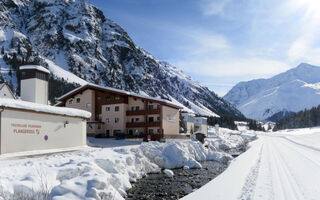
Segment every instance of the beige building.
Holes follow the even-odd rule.
[[[51,106],[39,104],[18,100],[0,98],[0,154],[27,151],[42,150],[64,148],[82,146],[86,145],[86,118],[88,118],[92,115],[88,112],[80,110],[64,108],[59,108]]]
[[[207,118],[205,117],[196,117],[195,114],[186,112],[182,112],[184,113],[181,113],[182,117],[187,129],[186,132],[187,134],[202,133],[206,135],[206,136],[208,135],[208,131]]]
[[[102,87],[92,84],[88,84],[74,90],[59,98],[60,103],[56,104],[59,106],[82,109],[91,112],[92,116],[88,122],[87,132],[88,136],[96,136],[97,134],[101,134],[111,137],[118,133],[124,133],[128,137],[146,137],[147,133],[151,135],[152,139],[156,139],[174,137],[179,135],[179,111],[180,107],[168,101],[157,98],[154,98],[108,87]]]

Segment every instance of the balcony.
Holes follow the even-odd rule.
[[[156,122],[138,122],[130,123],[126,123],[126,128],[131,128],[146,127],[160,127],[160,122],[158,121]]]
[[[154,109],[150,110],[134,110],[126,111],[126,115],[128,116],[141,115],[147,115],[156,114],[160,114],[160,109]]]

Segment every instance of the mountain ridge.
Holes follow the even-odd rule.
[[[100,10],[84,0],[51,0],[47,1],[41,0],[5,0],[0,2],[0,31],[0,45],[3,50],[0,56],[1,74],[4,80],[12,83],[13,88],[18,92],[18,66],[25,64],[40,64],[48,68],[56,79],[73,84],[83,85],[87,82],[129,91],[137,93],[143,93],[153,97],[159,97],[178,102],[187,110],[192,110],[201,115],[213,115],[230,116],[240,119],[245,117],[230,104],[210,90],[168,63],[158,60],[141,47],[136,46],[124,29],[111,20],[106,18]],[[61,89],[66,92],[64,88]]]
[[[320,81],[320,67],[305,63],[301,63],[296,67],[274,76],[268,79],[258,79],[245,82],[241,82],[234,86],[223,98],[227,100],[241,111],[247,117],[260,120],[264,120],[280,112],[286,113],[295,112],[318,105],[320,101],[320,89],[319,85]]]

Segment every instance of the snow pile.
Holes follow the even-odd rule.
[[[203,146],[200,142],[196,141],[170,141],[166,143],[152,142],[144,143],[139,147],[146,157],[154,163],[156,163],[159,167],[172,169],[173,168],[178,168],[186,166],[190,168],[201,168],[201,164],[197,161],[202,161],[211,160],[227,162],[227,161],[231,160],[231,156],[225,153],[217,152],[213,149],[208,149]]]
[[[10,108],[21,109],[39,112],[49,113],[62,115],[80,117],[85,118],[89,118],[91,117],[91,113],[86,111],[77,109],[60,107],[56,107],[47,105],[24,101],[11,99],[5,98],[0,98],[0,107]]]
[[[232,149],[240,149],[244,147],[248,141],[249,140],[253,139],[255,136],[255,134],[251,134],[248,132],[245,134],[239,131],[232,130],[225,128],[219,128],[218,133],[214,128],[210,127],[208,131],[208,137],[205,142],[208,147],[211,148],[215,149],[219,151],[228,151]]]
[[[165,143],[154,142],[144,143],[140,145],[126,146],[115,148],[97,148],[89,147],[80,151],[55,154],[42,157],[35,157],[19,159],[8,159],[2,155],[0,158],[0,197],[7,199],[13,195],[21,193],[32,196],[36,192],[48,192],[48,196],[53,200],[71,199],[75,200],[79,199],[107,199],[122,200],[126,195],[126,191],[131,188],[131,182],[134,182],[149,173],[160,172],[161,168],[167,169],[163,172],[169,176],[173,176],[169,169],[180,167],[189,168],[201,167],[199,161],[212,160],[226,162],[232,158],[227,154],[206,148],[199,142],[193,141],[173,142]],[[110,141],[117,142],[115,139]]]

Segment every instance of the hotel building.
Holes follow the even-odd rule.
[[[96,136],[97,134],[101,134],[111,137],[118,133],[125,133],[128,137],[142,136],[147,134],[151,135],[152,139],[169,138],[179,136],[179,110],[182,108],[169,101],[158,98],[154,98],[108,87],[103,87],[91,84],[87,84],[72,91],[59,98],[57,106],[61,106],[86,110],[92,113],[92,118],[88,121],[87,132],[87,136]]]

